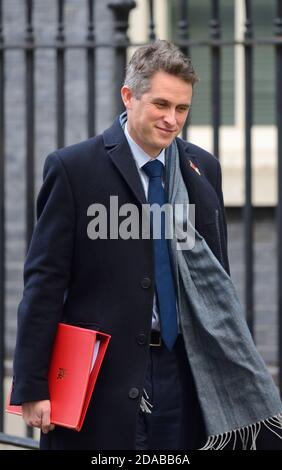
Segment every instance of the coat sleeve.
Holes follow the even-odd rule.
[[[18,320],[17,339],[14,360],[14,373],[11,403],[16,404],[49,398],[48,381],[48,372],[50,356],[58,322],[61,318],[65,291],[69,282],[73,252],[75,217],[75,210],[74,199],[66,170],[62,161],[56,152],[48,156],[44,165],[43,182],[37,201],[37,221],[28,252],[24,268],[24,288],[23,297],[18,309]]]

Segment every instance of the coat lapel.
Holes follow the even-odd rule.
[[[114,122],[111,128],[107,129],[103,134],[104,144],[107,151],[113,163],[134,194],[138,201],[142,204],[147,204],[147,202],[141,180],[133,157],[129,146],[123,131],[119,122],[119,117]]]

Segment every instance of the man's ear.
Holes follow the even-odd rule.
[[[124,105],[126,108],[127,109],[131,109],[132,102],[133,96],[132,90],[127,86],[125,84],[121,89],[121,95]]]

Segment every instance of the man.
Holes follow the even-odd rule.
[[[237,335],[237,325],[232,325],[233,309],[237,308],[230,285],[220,167],[218,160],[201,148],[177,138],[187,118],[197,77],[189,60],[173,45],[164,40],[137,49],[131,60],[121,92],[127,113],[116,119],[111,127],[99,136],[55,152],[48,157],[44,169],[44,182],[38,198],[38,219],[25,264],[25,288],[18,315],[18,334],[15,356],[12,404],[23,404],[24,419],[28,424],[42,429],[41,449],[196,449],[204,445],[209,435],[213,446],[218,436],[269,417],[278,416],[280,403],[267,379],[262,383],[269,385],[270,405],[266,415],[260,408],[253,413],[251,421],[244,406],[241,411],[241,397],[231,397],[235,379],[241,381],[241,368],[247,376],[246,388],[254,382],[258,362],[244,324]],[[80,433],[50,424],[50,405],[47,379],[50,356],[58,322],[63,320],[71,324],[93,328],[111,334],[111,340],[82,429]],[[175,249],[176,239],[169,241],[164,235],[162,218],[160,224],[160,237],[142,236],[144,208],[165,203],[196,204],[195,247],[183,251]],[[128,203],[139,209],[133,223],[139,235],[125,237],[111,225],[121,214],[120,223],[124,222]],[[96,207],[106,208],[106,225],[101,236],[97,236]],[[119,198],[116,209],[112,215],[111,196]],[[246,346],[248,360],[244,358],[239,341]],[[225,303],[230,298],[230,316]],[[233,351],[238,349],[241,355],[233,357]],[[155,222],[151,216],[151,230]]]

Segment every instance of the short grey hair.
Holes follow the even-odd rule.
[[[132,91],[136,99],[140,99],[142,95],[150,89],[150,81],[154,74],[159,71],[163,71],[179,78],[193,86],[198,81],[198,77],[193,67],[190,59],[177,47],[173,44],[165,40],[157,40],[154,42],[140,47],[136,50],[127,66],[124,85],[129,87]]]

